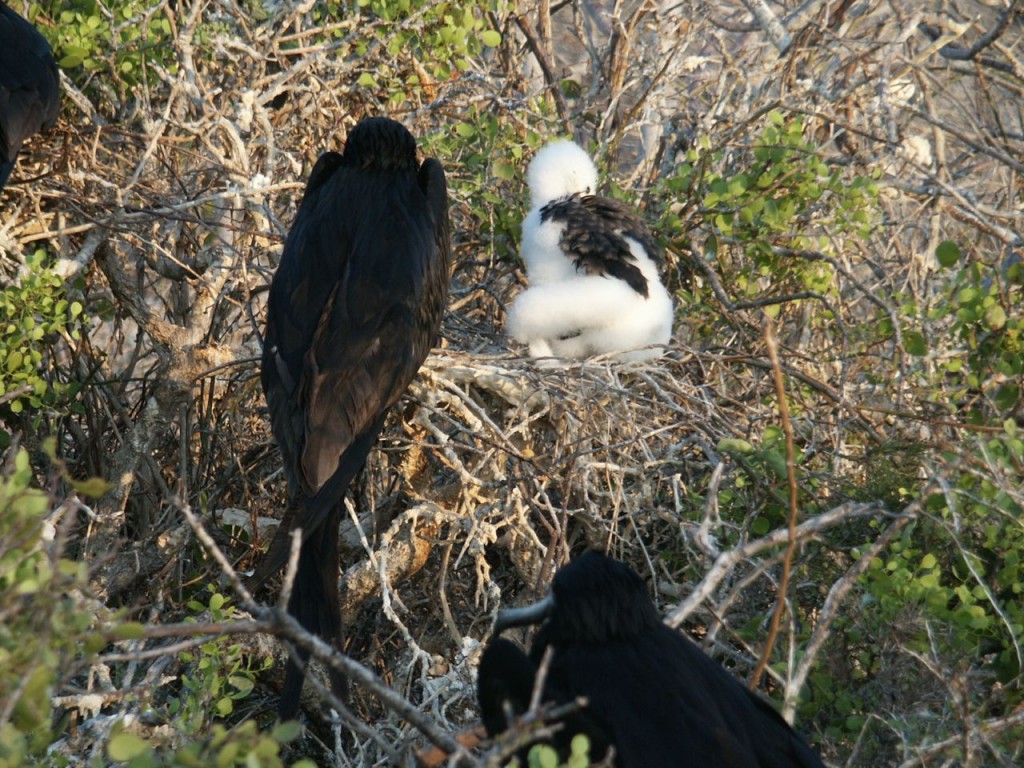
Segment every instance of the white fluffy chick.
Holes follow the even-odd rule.
[[[618,360],[645,360],[661,355],[672,334],[673,301],[659,279],[656,261],[661,252],[649,228],[630,208],[616,201],[596,195],[598,172],[585,150],[569,140],[558,140],[545,145],[531,161],[527,174],[532,208],[523,223],[521,251],[530,287],[516,297],[507,314],[507,331],[513,339],[528,345],[531,357],[580,358],[612,352]]]

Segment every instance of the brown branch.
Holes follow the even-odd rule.
[[[1011,64],[988,57],[978,57],[980,52],[991,45],[999,38],[1009,25],[1016,11],[1018,0],[1012,0],[1000,13],[993,28],[980,37],[970,48],[966,48],[948,43],[942,46],[938,51],[939,55],[948,59],[960,61],[975,61],[981,65],[1014,75],[1017,68]],[[934,42],[942,38],[942,30],[937,26],[921,21],[918,25],[918,29]]]
[[[796,469],[794,436],[778,352],[778,346],[770,318],[766,314],[763,324],[763,333],[772,367],[773,378],[785,440],[789,512],[787,518],[788,541],[782,564],[782,571],[777,591],[777,598],[762,652],[748,683],[750,690],[757,689],[769,660],[778,635],[782,615],[786,608],[793,559],[797,545],[798,495],[798,485]]]
[[[721,554],[701,581],[685,599],[671,611],[665,619],[665,623],[676,628],[703,602],[713,593],[736,565],[767,550],[775,548],[791,540],[791,534],[788,528],[776,529],[760,538],[736,547]],[[879,503],[854,503],[850,502],[812,517],[798,525],[795,532],[797,541],[815,537],[827,530],[855,519],[882,514],[884,510]]]
[[[530,49],[540,66],[549,90],[555,102],[559,117],[565,129],[569,131],[569,112],[568,105],[562,92],[560,82],[554,72],[550,57],[546,54],[543,43],[537,31],[527,15],[520,14],[515,17],[516,23],[525,38]]]

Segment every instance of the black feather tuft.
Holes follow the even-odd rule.
[[[661,250],[647,225],[626,206],[616,201],[595,195],[576,194],[550,202],[540,209],[541,222],[556,222],[564,225],[560,243],[562,249],[574,262],[577,269],[592,275],[608,276],[625,281],[635,291],[646,298],[649,294],[648,280],[638,267],[627,238],[637,242],[652,260],[658,260]]]

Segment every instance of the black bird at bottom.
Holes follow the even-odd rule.
[[[289,506],[252,583],[257,587],[287,563],[292,530],[302,528],[302,544],[288,610],[306,628],[338,648],[342,639],[339,586],[339,529],[346,490],[362,468],[382,428],[387,412],[400,399],[436,340],[447,301],[450,253],[446,182],[442,167],[434,158],[417,163],[415,138],[399,123],[386,118],[368,118],[351,129],[343,153],[327,152],[315,164],[270,289],[261,373],[274,436],[280,448],[289,489]],[[297,714],[305,666],[289,661],[278,711],[283,720]],[[344,675],[331,671],[332,690],[342,698],[348,692]]]
[[[822,760],[767,702],[746,688],[684,635],[663,624],[640,576],[627,565],[597,552],[587,552],[556,572],[548,598],[530,607],[501,612],[495,626],[495,636],[480,659],[478,694],[484,723],[491,737],[508,729],[507,711],[520,715],[527,709],[538,666],[548,646],[554,650],[541,701],[561,705],[586,696],[587,706],[567,717],[553,744],[565,760],[572,736],[584,732],[590,740],[590,759],[597,762],[614,746],[614,766],[626,768],[825,768]],[[512,643],[497,636],[504,628],[543,621],[528,656]]]
[[[0,191],[4,187],[14,167],[17,154],[26,139],[39,131],[52,127],[59,117],[60,103],[58,70],[49,44],[42,34],[4,2],[0,0]]]

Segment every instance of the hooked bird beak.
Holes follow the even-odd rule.
[[[550,614],[555,604],[554,595],[549,593],[544,599],[531,605],[499,611],[495,621],[493,635],[496,636],[506,629],[512,627],[538,624]]]

